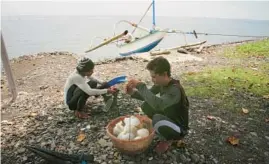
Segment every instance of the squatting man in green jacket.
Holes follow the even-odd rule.
[[[171,75],[171,68],[170,64],[166,58],[162,57],[157,57],[148,63],[146,68],[150,73],[150,75],[154,84],[152,88],[148,89],[145,83],[135,79],[131,79],[128,83],[126,87],[126,92],[134,98],[144,101],[141,107],[142,111],[150,118],[152,119],[153,125],[156,132],[160,137],[165,139],[165,141],[160,143],[156,146],[169,148],[170,141],[183,139],[182,138],[186,135],[189,128],[188,125],[188,117],[189,102],[184,90],[182,86],[179,81],[172,78]],[[157,96],[158,93],[161,96]]]

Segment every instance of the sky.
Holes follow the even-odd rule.
[[[150,0],[141,0],[137,1],[131,0],[123,0],[119,1],[112,0],[102,1],[95,1],[91,0],[87,1],[65,1],[61,0],[47,1],[12,1],[2,0],[1,5],[1,12],[2,16],[23,15],[90,15],[94,16],[113,15],[143,15],[145,11],[151,2]],[[226,18],[239,19],[269,20],[269,1],[183,1],[155,0],[156,6],[156,16],[169,16],[192,17]],[[148,14],[149,16],[151,13],[151,9]]]

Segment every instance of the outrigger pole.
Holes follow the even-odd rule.
[[[124,31],[123,33],[116,36],[102,43],[97,46],[90,49],[84,52],[86,53],[90,52],[103,46],[108,44],[113,41],[118,39],[128,34],[128,30]]]

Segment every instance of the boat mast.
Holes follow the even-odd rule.
[[[155,28],[155,24],[156,26],[155,21],[155,0],[152,1],[153,13],[153,31]]]

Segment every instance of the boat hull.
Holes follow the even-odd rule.
[[[122,56],[128,56],[136,53],[140,53],[147,52],[151,50],[159,44],[162,40],[166,34],[166,32],[160,31],[155,31],[155,32],[138,39],[130,43],[123,45],[119,46],[119,54]]]

